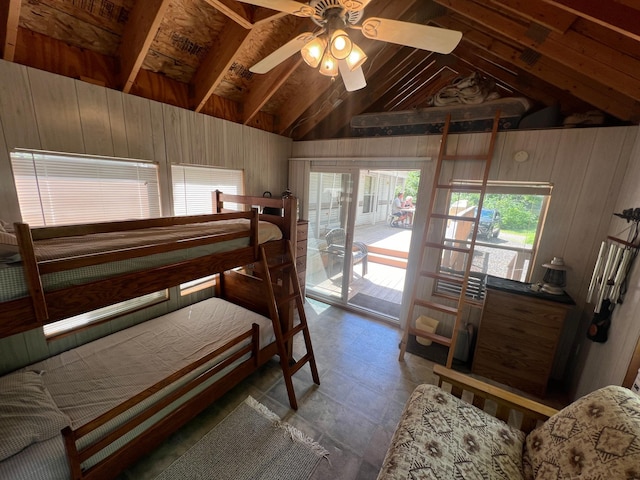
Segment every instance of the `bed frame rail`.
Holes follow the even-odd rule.
[[[152,219],[64,226],[32,228],[22,222],[14,225],[22,259],[25,278],[30,296],[8,302],[3,302],[0,315],[0,336],[6,336],[22,332],[55,321],[176,285],[197,278],[226,270],[245,263],[250,263],[258,259],[258,213],[254,211],[179,217],[166,217]],[[44,239],[110,232],[121,232],[173,225],[183,225],[233,219],[250,219],[250,230],[228,234],[206,235],[180,240],[54,260],[37,261],[33,242]],[[117,276],[75,286],[45,292],[41,278],[43,274],[177,250],[244,237],[249,237],[249,246],[232,251],[233,255],[213,254],[195,259]]]
[[[252,329],[237,337],[215,351],[145,390],[122,404],[115,407],[89,423],[75,430],[67,427],[62,431],[72,480],[108,479],[126,468],[143,455],[149,452],[158,445],[171,433],[191,419],[251,373],[259,366],[258,356],[259,342],[259,325],[253,324]],[[110,433],[88,446],[78,450],[77,444],[79,440],[124,412],[142,402],[160,390],[179,380],[191,372],[243,342],[250,338],[250,343],[228,356],[206,371],[160,399],[147,409],[141,412]],[[110,455],[89,468],[83,469],[82,464],[100,451],[203,383],[222,371],[249,353],[250,357],[214,383],[187,401]]]
[[[526,433],[536,428],[539,422],[543,422],[556,413],[556,409],[494,386],[440,365],[434,365],[434,373],[439,377],[438,386],[442,388],[443,383],[451,384],[451,394],[459,398],[463,398],[464,392],[468,392],[472,397],[471,403],[482,410],[485,410],[487,400],[494,402],[496,406],[495,417],[510,424]]]

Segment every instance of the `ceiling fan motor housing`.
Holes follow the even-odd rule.
[[[364,11],[353,11],[345,9],[342,5],[339,0],[312,0],[309,5],[316,10],[316,16],[312,17],[312,19],[319,27],[324,27],[329,19],[333,17],[341,17],[344,24],[354,25],[360,21]]]

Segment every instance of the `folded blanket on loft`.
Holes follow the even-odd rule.
[[[352,135],[361,137],[370,136],[405,135],[435,133],[441,133],[448,114],[451,114],[450,132],[462,132],[485,131],[491,129],[496,111],[500,109],[500,120],[499,129],[504,130],[517,128],[521,117],[531,109],[531,104],[528,99],[521,97],[511,97],[490,100],[477,104],[453,104],[445,106],[437,106],[404,111],[381,113],[368,113],[354,116],[351,121]]]

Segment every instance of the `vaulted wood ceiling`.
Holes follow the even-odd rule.
[[[360,91],[346,92],[341,80],[332,81],[308,66],[296,54],[266,75],[250,73],[248,68],[299,33],[315,28],[310,20],[230,0],[1,0],[0,5],[0,53],[4,59],[284,135],[298,140],[349,136],[351,116],[367,112],[387,112],[426,107],[431,96],[455,78],[475,71],[494,79],[502,96],[526,96],[537,109],[557,104],[564,115],[599,110],[606,114],[608,124],[640,123],[640,2],[633,0],[373,0],[366,8],[365,17],[375,16],[433,25],[463,32],[462,43],[448,56],[366,39],[355,29],[348,33],[370,58],[363,67],[368,86]]]

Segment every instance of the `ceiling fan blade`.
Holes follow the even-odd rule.
[[[389,42],[444,54],[450,54],[458,44],[462,37],[462,33],[458,31],[418,24],[381,18],[373,17],[365,20],[362,24],[362,32],[364,36],[371,39]]]
[[[347,91],[355,91],[366,87],[366,80],[362,69],[360,66],[352,71],[349,68],[345,60],[339,60],[338,63],[339,70],[344,84]]]
[[[253,73],[263,74],[268,72],[275,67],[293,55],[299,52],[301,48],[314,38],[316,36],[311,32],[307,32],[301,34],[277,49],[269,55],[251,67],[249,70]]]
[[[314,7],[291,0],[239,0],[240,2],[271,9],[302,17],[313,17],[316,13]]]

